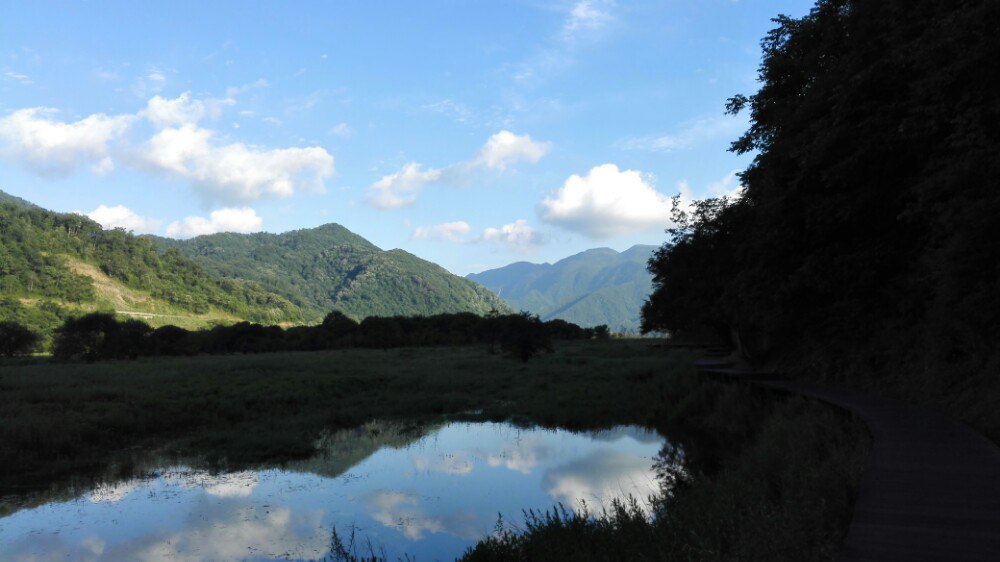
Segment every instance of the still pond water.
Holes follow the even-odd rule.
[[[252,471],[213,473],[192,467],[198,463],[152,465],[144,477],[97,486],[76,497],[34,503],[0,519],[0,558],[7,560],[318,560],[328,553],[333,528],[346,541],[352,533],[366,555],[370,544],[393,560],[407,555],[418,560],[451,560],[495,529],[499,513],[507,526],[518,526],[524,509],[545,510],[559,503],[569,508],[588,507],[593,513],[616,498],[632,496],[644,500],[659,490],[653,464],[665,441],[660,435],[634,426],[587,433],[540,429],[524,429],[500,423],[452,423],[416,429],[376,422],[357,429],[326,434],[318,443],[317,455],[310,459]]]

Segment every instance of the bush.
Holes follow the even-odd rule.
[[[501,348],[504,352],[525,362],[542,351],[552,351],[552,345],[551,340],[545,326],[538,317],[525,312],[520,314],[503,317],[501,341]]]
[[[40,338],[36,333],[21,325],[14,322],[0,322],[0,355],[11,357],[26,355],[31,354],[37,346]]]
[[[338,311],[333,311],[325,317],[321,325],[324,334],[326,342],[325,348],[331,348],[344,346],[352,338],[356,335],[359,329],[359,323]]]
[[[134,358],[148,353],[150,334],[154,331],[142,321],[131,319],[121,323],[110,313],[92,313],[81,317],[69,319],[56,331],[53,355],[61,359],[82,359],[89,361],[112,359]]]

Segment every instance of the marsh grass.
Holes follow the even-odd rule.
[[[45,359],[20,359],[0,364],[0,464],[0,496],[43,489],[68,480],[103,473],[113,464],[128,464],[129,450],[163,447],[232,468],[267,462],[272,463],[304,458],[315,452],[315,442],[326,431],[359,426],[373,419],[430,421],[448,416],[589,429],[625,423],[655,426],[663,385],[676,373],[691,369],[691,354],[664,354],[645,340],[567,342],[528,363],[516,362],[479,347],[380,350],[352,349],[334,351],[142,359],[128,362],[60,363]]]

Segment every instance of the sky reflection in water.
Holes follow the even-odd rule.
[[[429,429],[427,435],[403,437],[390,426],[377,424],[328,436],[315,458],[281,468],[214,475],[185,467],[164,468],[149,478],[103,485],[74,500],[25,509],[0,520],[0,550],[5,560],[153,560],[316,559],[328,552],[331,531],[335,526],[342,537],[355,529],[358,539],[381,547],[393,559],[407,553],[421,560],[452,559],[494,529],[499,512],[508,523],[520,523],[523,509],[547,509],[560,502],[576,509],[585,503],[592,511],[616,498],[630,495],[644,499],[657,491],[653,460],[665,442],[659,435],[632,427],[585,434],[539,429],[519,429],[503,423],[454,423]]]

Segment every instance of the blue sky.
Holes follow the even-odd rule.
[[[725,151],[747,121],[722,114],[727,97],[755,91],[760,41],[776,13],[803,16],[813,3],[800,0],[703,0],[632,2],[590,0],[561,2],[26,2],[5,6],[0,30],[0,188],[54,210],[82,212],[109,226],[180,237],[223,230],[279,232],[337,222],[384,248],[402,248],[463,275],[521,260],[553,261],[588,248],[663,243],[669,222],[669,197],[681,193],[685,200],[733,192],[739,185],[732,173],[749,162]]]

